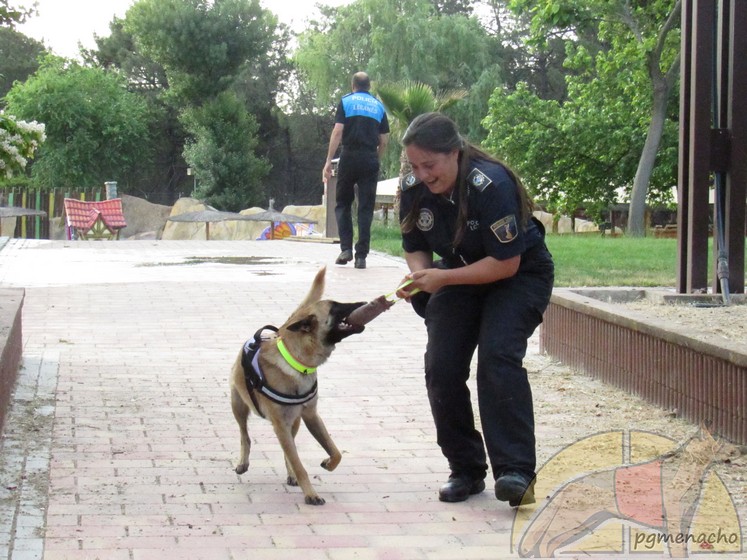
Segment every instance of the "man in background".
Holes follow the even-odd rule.
[[[355,249],[355,268],[364,269],[370,244],[370,232],[374,209],[380,162],[389,138],[389,125],[385,110],[381,102],[369,93],[371,80],[365,72],[357,72],[352,79],[352,92],[342,97],[337,108],[334,127],[331,133],[326,161],[323,171],[323,182],[327,182],[332,175],[332,160],[341,144],[342,148],[338,165],[335,214],[340,238],[341,252],[335,263],[343,266],[354,259],[353,249]],[[356,183],[358,187],[358,241],[353,247],[352,205],[354,201]]]

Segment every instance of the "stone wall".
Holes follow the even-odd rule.
[[[17,377],[22,355],[22,309],[25,293],[23,289],[0,288],[0,433],[2,433],[7,410]]]

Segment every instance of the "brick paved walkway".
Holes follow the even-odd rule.
[[[510,555],[509,537],[514,512],[486,492],[464,504],[448,505],[437,501],[436,492],[448,473],[437,448],[422,380],[422,357],[425,341],[422,321],[404,304],[398,304],[356,337],[345,340],[320,371],[320,410],[344,458],[332,474],[317,466],[325,454],[303,428],[298,437],[301,455],[326,506],[305,506],[300,489],[285,486],[282,455],[268,423],[254,420],[250,427],[254,442],[249,472],[240,477],[231,471],[238,455],[238,432],[229,407],[228,372],[241,344],[262,324],[281,324],[306,292],[316,270],[328,263],[326,296],[341,301],[362,301],[393,290],[406,271],[402,261],[371,254],[366,271],[333,265],[338,246],[296,242],[45,242],[12,240],[4,247],[0,284],[25,287],[23,367],[3,449],[5,469],[16,469],[17,481],[3,503],[1,543],[13,560],[118,559],[341,559],[496,558]]]
[[[316,270],[328,264],[326,296],[341,301],[367,300],[393,290],[406,271],[403,261],[377,254],[369,255],[367,270],[335,266],[336,245],[287,241],[181,241],[64,242],[12,240],[1,249],[0,285],[25,287],[23,364],[2,445],[0,504],[0,555],[12,560],[283,560],[420,560],[516,558],[510,543],[515,511],[494,499],[491,489],[459,505],[438,502],[437,489],[449,473],[437,447],[422,379],[425,334],[421,319],[400,303],[369,325],[363,334],[343,341],[320,371],[320,411],[344,458],[338,469],[330,473],[317,466],[325,454],[303,428],[298,437],[300,454],[326,506],[305,506],[300,489],[285,486],[282,454],[268,423],[254,419],[250,426],[253,443],[250,470],[240,477],[232,471],[238,455],[238,432],[229,407],[228,373],[241,344],[262,324],[281,324],[306,292]]]

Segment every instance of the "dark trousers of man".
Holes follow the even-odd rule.
[[[352,206],[355,199],[355,185],[358,185],[358,240],[355,246],[355,256],[365,258],[368,254],[370,247],[370,233],[373,216],[380,163],[376,151],[366,150],[362,151],[343,149],[338,166],[336,190],[336,201],[335,212],[340,240],[340,246],[342,251],[353,249],[353,238],[354,234],[352,216]]]
[[[428,338],[425,360],[426,385],[437,432],[437,440],[453,474],[479,479],[486,477],[486,447],[494,478],[508,471],[518,471],[531,477],[535,476],[536,458],[532,394],[526,371],[522,364],[529,338],[540,323],[551,294],[554,275],[551,257],[542,246],[542,261],[509,279],[485,286],[452,286],[441,289],[429,299],[425,313]],[[471,362],[476,345],[478,349],[477,386],[482,435],[475,427],[470,391],[467,385]]]

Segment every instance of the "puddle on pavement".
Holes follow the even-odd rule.
[[[285,259],[273,257],[265,257],[249,256],[245,257],[239,256],[201,257],[186,257],[182,262],[168,262],[142,263],[136,266],[148,267],[169,266],[178,266],[207,264],[222,264],[252,266],[262,266],[288,264],[299,262],[291,259]],[[264,274],[270,274],[266,271],[263,271]]]

